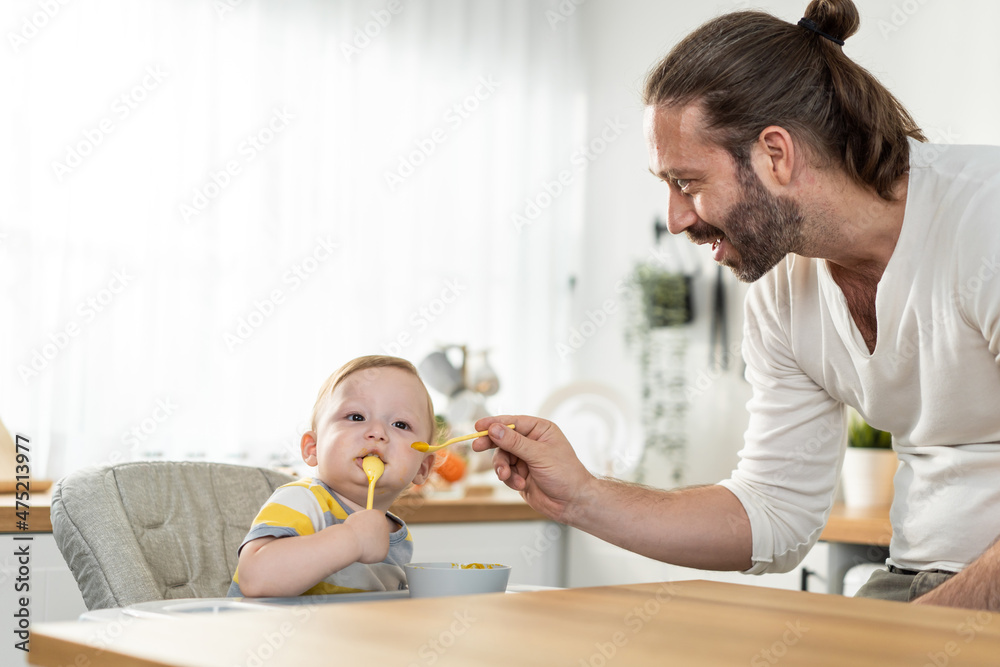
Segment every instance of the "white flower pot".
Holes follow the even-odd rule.
[[[841,474],[842,487],[845,505],[851,507],[890,506],[893,496],[893,478],[898,466],[898,459],[895,452],[889,449],[882,449],[847,447]]]

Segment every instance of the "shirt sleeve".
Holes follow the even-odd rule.
[[[1000,249],[1000,177],[996,177],[982,185],[969,204],[954,232],[960,240],[956,247],[952,269],[957,278],[955,299],[963,318],[967,324],[981,332],[996,363],[1000,365]]]
[[[745,573],[789,572],[799,563],[819,537],[828,517],[846,443],[845,408],[807,375],[795,361],[793,346],[787,333],[787,312],[791,305],[790,281],[781,265],[752,287],[747,296],[743,348],[747,379],[754,391],[747,405],[750,417],[739,464],[730,479],[719,483],[736,495],[748,513],[752,534],[752,567]],[[797,332],[798,335],[822,335],[817,322],[815,332]]]
[[[254,519],[250,530],[239,547],[238,554],[249,541],[263,537],[289,537],[309,535],[321,530],[324,524],[323,510],[312,491],[304,486],[294,484],[277,488]]]

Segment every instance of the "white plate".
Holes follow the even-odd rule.
[[[640,461],[643,445],[633,424],[632,411],[619,394],[605,385],[594,382],[577,382],[558,389],[547,398],[539,409],[539,415],[555,423],[567,437],[583,464],[594,474],[621,477],[634,470]]]

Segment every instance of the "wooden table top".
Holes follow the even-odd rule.
[[[41,624],[32,626],[30,663],[54,667],[63,665],[184,667],[259,664],[276,667],[326,663],[342,665],[606,665],[751,665],[866,666],[942,664],[995,664],[1000,652],[1000,623],[990,622],[990,615],[969,611],[703,581],[688,581],[458,597],[317,605],[267,611],[104,622]]]

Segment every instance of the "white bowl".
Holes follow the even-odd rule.
[[[404,569],[412,598],[466,595],[497,592],[505,592],[511,568],[505,565],[487,564],[485,568],[472,568],[462,564],[447,562],[404,563]]]

